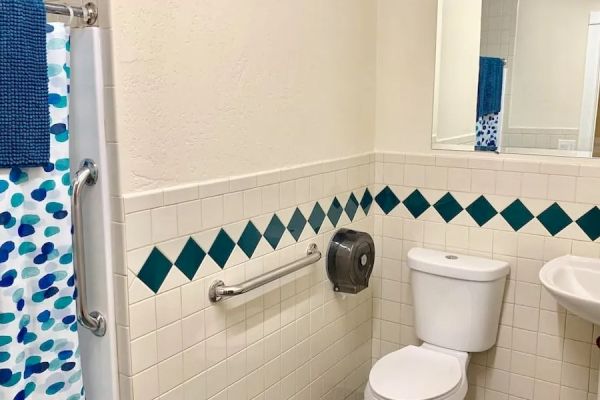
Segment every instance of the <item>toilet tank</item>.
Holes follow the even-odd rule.
[[[416,333],[419,338],[425,342],[450,349],[468,352],[483,352],[493,346],[496,341],[506,278],[510,270],[508,263],[500,261],[420,248],[412,248],[408,254],[408,265],[410,269]]]

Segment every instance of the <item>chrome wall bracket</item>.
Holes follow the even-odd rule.
[[[96,4],[92,2],[88,2],[83,6],[84,12],[84,22],[88,25],[92,25],[96,24],[99,15],[98,8]]]

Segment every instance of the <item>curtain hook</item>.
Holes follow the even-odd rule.
[[[69,20],[68,24],[70,28],[71,27],[73,22],[74,17],[74,12],[73,7],[69,4],[66,5],[69,12]]]

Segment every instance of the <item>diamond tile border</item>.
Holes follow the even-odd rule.
[[[432,207],[447,224],[465,213],[477,226],[484,227],[501,217],[516,233],[533,221],[537,221],[552,237],[558,235],[569,227],[577,225],[586,237],[593,241],[600,239],[600,210],[597,206],[577,215],[569,215],[569,208],[566,204],[562,206],[556,202],[551,203],[535,216],[533,212],[534,207],[528,208],[525,200],[516,198],[511,200],[505,206],[497,208],[491,203],[500,196],[493,195],[489,196],[484,195],[457,193],[438,191],[436,198],[428,198],[422,194],[428,191],[417,188],[401,188],[407,194],[403,200],[390,186],[384,186],[375,197],[377,203],[382,213],[388,215],[402,205],[414,219],[419,219]],[[470,201],[465,201],[464,197],[469,197]]]
[[[262,236],[259,230],[257,229],[252,221],[249,221],[237,242],[237,244],[248,257],[251,258],[259,243]]]
[[[466,211],[477,224],[481,227],[487,223],[495,216],[499,213],[491,204],[485,196],[481,195],[474,201],[465,208]]]
[[[443,219],[447,223],[451,221],[463,211],[463,208],[454,197],[448,192],[437,201],[433,206]]]
[[[590,239],[594,241],[600,238],[600,210],[598,207],[594,207],[582,216],[576,221],[577,225],[583,230]]]
[[[277,249],[285,235],[298,242],[307,228],[317,235],[325,222],[329,221],[333,227],[337,227],[345,214],[349,221],[356,220],[358,209],[366,216],[373,208],[374,203],[385,216],[398,211],[401,206],[412,218],[421,219],[433,210],[448,224],[463,216],[468,216],[476,226],[484,227],[499,218],[503,219],[510,228],[517,232],[535,221],[543,226],[550,235],[555,236],[572,226],[578,227],[591,241],[600,240],[600,210],[597,206],[579,215],[568,215],[567,208],[555,202],[535,215],[523,199],[514,199],[499,209],[492,204],[496,196],[476,195],[467,201],[463,193],[439,192],[435,199],[425,190],[401,188],[406,195],[402,196],[389,186],[385,186],[372,195],[372,190],[365,188],[351,192],[341,200],[339,194],[326,202],[322,200],[314,203],[311,208],[303,208],[305,214],[296,207],[286,221],[281,220],[281,213],[274,213],[269,219],[266,228],[261,232],[256,222],[251,220],[245,222],[245,228],[239,237],[233,237],[221,227],[206,250],[190,237],[176,261],[172,262],[155,247],[145,261],[138,275],[139,279],[154,292],[158,292],[168,273],[173,265],[181,270],[190,281],[208,257],[212,259],[220,268],[224,268],[237,247],[250,259],[253,255],[261,240],[265,240],[273,250]]]
[[[570,225],[573,221],[565,211],[555,202],[549,207],[536,217],[553,237]]]
[[[529,209],[525,206],[521,200],[517,199],[499,213],[515,231],[518,231],[526,225],[535,218]]]
[[[278,212],[267,218],[268,223],[262,232],[259,228],[260,224],[252,220],[242,221],[244,229],[235,237],[224,227],[217,228],[215,236],[209,243],[202,246],[192,237],[187,238],[184,246],[174,262],[170,260],[155,246],[144,263],[137,277],[155,293],[159,291],[169,272],[173,266],[179,269],[191,281],[207,259],[211,259],[219,268],[224,269],[237,248],[250,260],[253,256],[263,238],[273,250],[277,249],[285,235],[298,242],[307,228],[312,233],[318,234],[327,219],[333,227],[337,227],[345,214],[350,221],[356,220],[359,209],[366,216],[371,208],[373,199],[368,187],[348,193],[342,203],[340,194],[327,202],[322,200],[316,202],[309,208],[310,212],[305,214],[297,206],[288,218],[283,218],[284,212]]]

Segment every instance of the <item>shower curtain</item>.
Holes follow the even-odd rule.
[[[475,151],[498,151],[498,136],[500,132],[499,128],[500,124],[500,113],[493,113],[487,115],[481,116],[477,119],[476,128],[476,140]]]
[[[69,145],[68,116],[69,112],[69,28],[59,23],[47,24],[47,47],[51,144],[50,149],[50,163],[42,168],[17,168],[0,170],[0,400],[46,399],[69,400],[84,399],[83,381],[79,357],[72,248],[70,208]]]

